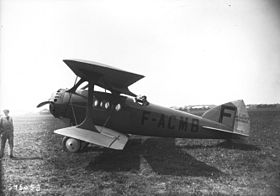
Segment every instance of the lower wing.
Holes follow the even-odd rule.
[[[71,126],[73,127],[69,127],[56,130],[54,132],[61,135],[73,138],[80,140],[97,145],[104,147],[105,147],[118,150],[122,150],[126,144],[128,140],[127,136],[123,134],[108,128],[99,126],[95,126],[95,127],[99,132],[100,133],[85,129],[76,127],[77,126]]]

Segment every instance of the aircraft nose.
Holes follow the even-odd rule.
[[[55,110],[55,108],[54,103],[50,103],[49,106],[49,110],[52,115],[56,117]]]
[[[65,93],[65,89],[60,89],[53,93],[53,94],[51,98],[52,101],[49,106],[49,110],[53,116],[57,117],[61,116],[62,112],[64,111],[64,107],[63,98]]]
[[[58,90],[54,93],[53,92],[52,98],[54,103],[61,103],[62,102],[65,91],[66,90],[60,89]]]
[[[38,107],[38,108],[43,106],[47,104],[49,104],[49,110],[50,112],[53,116],[59,118],[57,117],[63,116],[64,112],[65,112],[66,102],[64,99],[65,95],[65,93],[67,89],[58,89],[56,92],[52,93],[51,98],[47,101],[42,102],[36,106]]]

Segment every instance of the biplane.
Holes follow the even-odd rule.
[[[110,66],[95,62],[80,60],[63,60],[66,64],[77,76],[74,86],[69,89],[60,89],[56,91],[48,101],[40,103],[37,108],[49,103],[49,110],[54,117],[64,119],[70,119],[71,126],[53,131],[56,133],[64,136],[62,143],[65,150],[72,152],[78,152],[87,146],[87,143],[118,150],[122,150],[125,146],[130,135],[135,135],[165,137],[180,138],[221,139],[241,139],[249,136],[250,126],[250,119],[243,100],[239,100],[226,103],[208,110],[202,116],[198,116],[185,112],[160,106],[149,102],[146,96],[138,96],[130,91],[128,87],[145,76],[118,69]],[[97,90],[97,87],[102,88],[103,91]]]

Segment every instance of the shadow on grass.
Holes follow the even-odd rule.
[[[238,143],[226,141],[225,141],[223,142],[222,142],[216,145],[218,147],[220,147],[230,149],[236,149],[246,151],[260,151],[261,149],[257,146],[250,144],[242,143]]]
[[[250,144],[243,143],[239,143],[227,141],[223,141],[223,142],[211,145],[195,144],[193,144],[181,145],[182,148],[191,149],[198,149],[213,148],[217,148],[217,147],[229,149],[234,149],[246,151],[259,151],[261,150],[258,146]]]
[[[12,160],[43,160],[43,158],[41,157],[20,157],[16,156],[18,157],[13,157]]]
[[[97,171],[101,170],[110,171],[131,171],[135,170],[135,171],[140,169],[140,154],[142,150],[141,149],[141,139],[136,139],[138,140],[129,140],[124,150],[121,151],[104,148],[103,147],[102,152],[103,153],[98,156],[92,161],[91,161],[86,169],[88,170]]]
[[[219,176],[224,174],[216,168],[208,165],[203,162],[197,160],[193,157],[187,153],[183,151],[175,145],[175,139],[165,138],[150,138],[142,142],[141,139],[135,140],[130,140],[129,142],[123,151],[104,150],[104,152],[92,161],[89,164],[86,169],[93,171],[138,171],[140,168],[140,156],[144,157],[154,172],[160,175],[187,176]]]

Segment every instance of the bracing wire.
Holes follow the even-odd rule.
[[[75,125],[77,125],[77,120],[75,112],[72,101],[71,97],[72,99],[72,94],[74,93],[70,92],[69,101],[71,108],[74,118],[75,121]],[[74,83],[74,85],[75,87],[78,77],[77,75]]]

